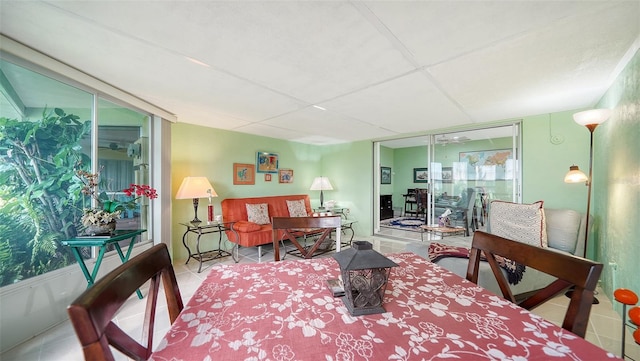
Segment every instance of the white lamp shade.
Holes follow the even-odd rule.
[[[580,171],[578,166],[574,165],[570,166],[570,171],[565,175],[564,182],[567,183],[576,183],[585,182],[589,179],[588,178],[582,171]]]
[[[611,109],[593,109],[576,113],[573,115],[574,121],[578,124],[583,126],[592,125],[598,125],[609,119],[611,113]]]
[[[310,188],[310,190],[333,190],[333,188],[328,178],[329,177],[316,177],[313,182]]]
[[[218,196],[211,184],[206,177],[185,177],[181,185],[176,194],[176,199],[187,199],[212,197],[216,197]]]

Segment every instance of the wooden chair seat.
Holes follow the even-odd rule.
[[[571,286],[575,287],[561,327],[584,338],[594,297],[594,291],[603,268],[602,264],[586,259],[540,247],[518,242],[480,231],[475,231],[473,238],[466,278],[477,284],[481,254],[484,253],[488,262],[505,298],[528,310],[532,309],[552,298]],[[519,303],[515,300],[508,283],[496,260],[495,255],[504,257],[526,266],[546,273],[558,279]]]
[[[85,360],[114,360],[114,356],[109,346],[110,345],[134,360],[146,360],[151,356],[152,350],[155,315],[160,283],[161,278],[166,298],[170,320],[172,324],[184,307],[166,244],[159,244],[149,249],[116,268],[86,290],[67,307],[68,315],[83,348]],[[132,294],[149,280],[150,282],[144,321],[141,344],[127,334],[112,321],[117,312]]]

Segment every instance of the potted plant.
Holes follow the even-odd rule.
[[[129,188],[122,190],[125,195],[132,198],[125,201],[117,201],[109,197],[105,191],[100,192],[98,189],[102,168],[96,173],[92,173],[82,170],[77,170],[76,175],[82,181],[81,193],[94,199],[96,207],[83,208],[83,213],[81,219],[81,223],[85,228],[85,235],[106,235],[112,233],[116,228],[116,222],[120,217],[122,212],[126,209],[135,209],[140,198],[145,197],[152,199],[157,198],[157,193],[155,189],[147,185],[130,184]]]

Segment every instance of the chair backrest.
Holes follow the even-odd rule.
[[[165,294],[171,323],[175,321],[183,307],[183,303],[166,244],[159,244],[145,251],[121,265],[106,275],[85,291],[69,305],[67,311],[72,324],[81,343],[86,360],[115,360],[109,345],[135,360],[146,360],[151,356],[153,341],[153,331],[160,279],[162,279]],[[141,344],[122,331],[112,320],[114,316],[131,295],[150,279]]]
[[[496,260],[495,256],[500,256],[559,278],[518,304],[522,307],[529,310],[548,300],[574,284],[575,287],[563,321],[562,327],[584,338],[594,297],[594,292],[603,267],[601,263],[540,247],[518,242],[480,231],[475,231],[473,238],[466,278],[477,284],[481,254],[484,254],[497,280],[504,297],[512,302],[516,303],[507,281]]]
[[[341,216],[330,216],[328,217],[272,217],[273,241],[274,251],[274,261],[280,261],[278,242],[282,239],[288,239],[295,245],[302,254],[312,254],[317,250],[320,245],[331,233],[335,228],[337,241],[340,242],[340,238]],[[299,243],[296,238],[305,233],[320,233],[320,237],[309,250],[305,250]]]
[[[425,189],[420,188],[416,188],[415,191],[416,202],[418,206],[418,213],[420,213],[426,209],[427,209],[427,190]]]

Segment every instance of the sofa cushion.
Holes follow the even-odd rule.
[[[239,221],[233,224],[233,229],[239,232],[253,232],[257,231],[261,229],[260,225],[256,223],[247,221]]]
[[[531,204],[522,204],[500,201],[492,201],[490,205],[489,224],[490,233],[506,238],[540,247],[547,247],[547,234],[542,200]]]
[[[286,200],[287,205],[290,217],[306,217],[308,216],[305,203],[304,200],[300,199],[301,200]]]
[[[582,239],[579,236],[583,215],[576,211],[567,209],[560,210],[552,209],[546,209],[545,211],[546,227],[548,239],[548,245],[553,248],[574,254],[575,253],[578,241]]]
[[[267,203],[261,203],[259,204],[246,204],[246,206],[248,221],[258,224],[269,224],[270,222],[268,207]]]

